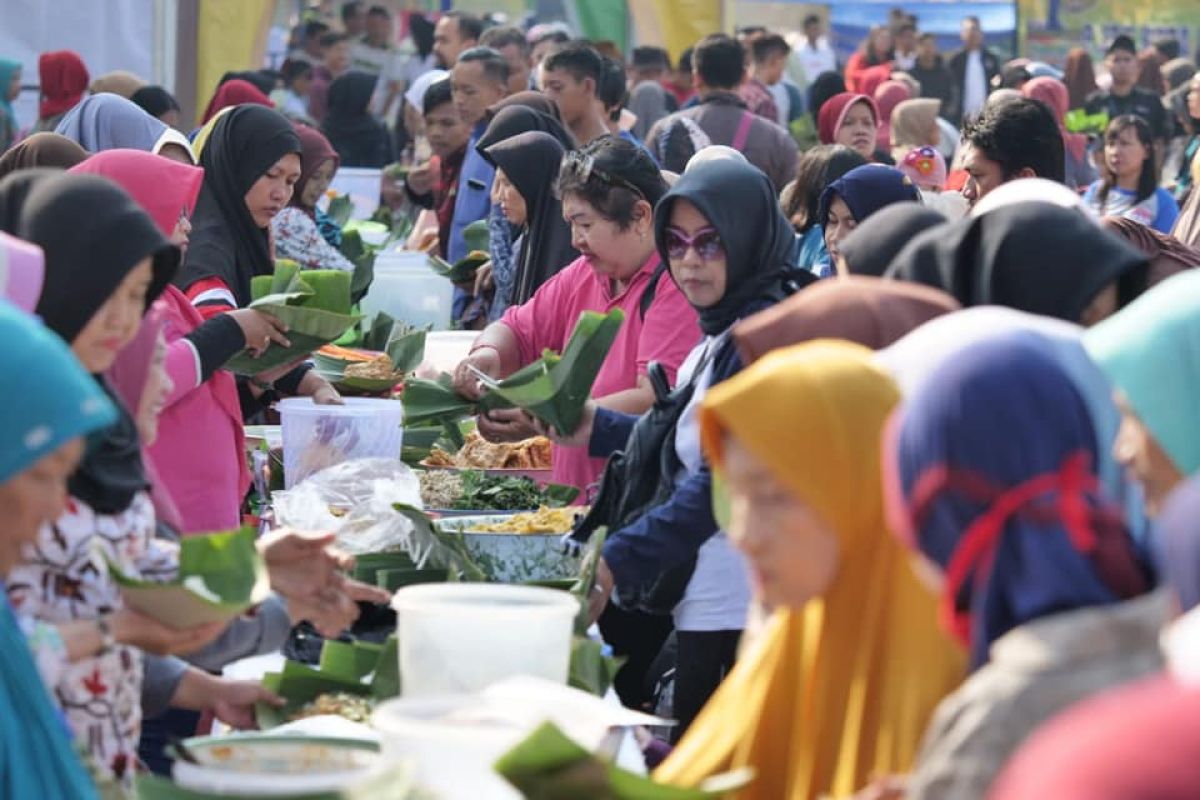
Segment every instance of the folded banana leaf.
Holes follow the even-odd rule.
[[[478,269],[490,260],[490,256],[486,252],[480,251],[472,251],[467,256],[451,265],[440,257],[433,255],[428,255],[428,262],[433,271],[457,284],[461,284],[474,281]]]
[[[596,584],[597,572],[608,530],[607,526],[599,526],[587,543],[587,551],[582,559],[579,574],[570,590],[580,604],[580,610],[574,624],[574,632],[576,636],[586,636],[590,626],[589,611],[590,599]]]
[[[401,687],[401,677],[399,673],[398,638],[393,633],[385,640],[376,666],[371,684],[371,693],[374,698],[381,701],[399,696]]]
[[[488,223],[485,219],[473,222],[464,227],[463,232],[464,241],[469,251],[477,251],[490,254],[490,233]]]
[[[378,249],[364,243],[361,234],[356,230],[344,231],[340,251],[345,258],[353,264],[355,268],[351,278],[351,301],[357,303],[366,295],[374,278],[374,265]]]
[[[349,195],[345,194],[333,197],[330,201],[324,213],[340,227],[343,227],[349,222],[354,210],[354,204]]]
[[[256,718],[260,728],[267,729],[286,723],[307,704],[323,694],[339,692],[364,696],[371,695],[371,686],[339,672],[329,672],[289,660],[284,663],[282,671],[265,673],[261,682],[264,687],[283,698],[287,702],[280,708],[260,702],[256,706]]]
[[[573,638],[568,680],[568,686],[602,697],[606,694],[625,659],[613,657],[605,654],[603,644],[585,636],[577,636]]]
[[[270,592],[266,571],[255,545],[255,531],[248,527],[232,531],[184,538],[180,544],[178,578],[167,584],[128,577],[110,563],[110,574],[120,587],[126,605],[171,627],[182,628],[233,619],[250,607],[266,599]]]
[[[713,800],[749,783],[753,772],[745,770],[713,777],[705,781],[700,788],[689,789],[654,783],[650,778],[636,775],[598,758],[571,739],[551,722],[546,722],[496,762],[494,769],[526,797],[547,800]]]
[[[548,351],[541,358],[501,381],[487,382],[487,391],[476,406],[453,390],[451,376],[444,374],[435,381],[416,379],[406,381],[403,399],[406,421],[416,426],[456,420],[474,413],[513,407],[521,408],[561,432],[574,432],[577,427],[597,376],[624,320],[624,314],[619,308],[604,315],[591,311],[582,314],[561,356]]]

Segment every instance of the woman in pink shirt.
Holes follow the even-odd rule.
[[[572,245],[582,255],[541,286],[527,303],[509,309],[500,320],[484,330],[455,374],[455,388],[467,397],[478,397],[482,386],[469,365],[495,378],[505,377],[540,357],[544,348],[561,352],[584,311],[605,313],[620,307],[626,318],[591,390],[599,406],[637,415],[649,409],[654,397],[646,375],[650,361],[662,363],[671,379],[700,336],[696,313],[670,277],[663,279],[664,269],[654,243],[653,208],[668,188],[647,152],[624,140],[606,136],[566,156],[557,182],[565,219],[571,226]],[[604,460],[589,458],[586,448],[554,446],[553,481],[586,489],[599,479]],[[537,435],[529,419],[520,410],[506,410],[479,417],[479,433],[491,441],[514,441]]]

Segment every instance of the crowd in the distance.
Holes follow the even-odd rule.
[[[246,379],[220,369],[236,353],[289,342],[285,325],[250,307],[251,281],[286,256],[306,268],[354,269],[339,249],[343,232],[321,203],[339,167],[384,168],[381,203],[414,226],[407,243],[455,263],[468,255],[467,226],[486,222],[491,260],[455,292],[454,322],[480,332],[452,382],[467,398],[566,343],[583,311],[625,314],[576,431],[555,430],[515,409],[481,415],[477,429],[491,441],[552,437],[554,481],[578,487],[596,508],[576,533],[607,527],[590,614],[623,664],[614,684],[621,701],[680,721],[667,738],[642,742],[656,781],[687,787],[740,766],[755,770],[736,798],[1188,798],[1200,793],[1200,697],[1195,606],[1200,599],[1200,435],[1194,398],[1200,395],[1200,161],[1200,74],[1171,41],[1140,51],[1127,35],[1106,42],[1099,80],[1086,50],[1071,51],[1063,69],[1022,59],[1001,63],[974,17],[962,20],[962,49],[946,59],[915,18],[897,13],[840,66],[817,16],[792,33],[756,28],[706,36],[678,58],[650,45],[623,56],[612,43],[577,40],[562,24],[492,25],[468,13],[408,14],[401,45],[389,10],[345,2],[337,20],[306,18],[281,69],[227,73],[190,136],[170,93],[123,72],[91,80],[81,58],[66,50],[41,55],[39,120],[16,120],[21,65],[0,60],[0,284],[0,325],[9,340],[0,367],[19,387],[0,408],[0,574],[0,795],[82,797],[129,788],[140,765],[164,769],[163,742],[195,732],[199,713],[251,727],[255,702],[280,702],[260,685],[213,677],[226,662],[279,648],[296,622],[335,636],[382,593],[348,580],[328,536],[281,531],[259,542],[275,595],[232,625],[176,630],[125,607],[111,569],[133,578],[168,579],[178,571],[178,537],[237,527],[249,485],[242,428],[283,395],[340,404],[340,394],[303,360]]]

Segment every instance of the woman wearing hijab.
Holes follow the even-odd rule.
[[[89,88],[91,94],[109,93],[118,95],[126,99],[131,99],[134,94],[147,84],[142,78],[130,72],[123,70],[115,70],[104,74],[93,80]]]
[[[497,293],[504,292],[499,301],[504,307],[526,303],[538,288],[561,269],[578,258],[578,251],[572,246],[570,226],[563,219],[561,202],[554,194],[554,183],[565,152],[561,144],[550,134],[535,131],[521,134],[488,147],[484,154],[498,171],[493,188],[493,201],[497,203],[506,219],[519,233],[513,245],[513,279],[507,287],[497,283]]]
[[[858,226],[838,245],[840,259],[839,274],[883,277],[892,261],[911,240],[925,231],[946,224],[946,218],[939,212],[919,204],[902,202],[893,204],[878,211]]]
[[[73,51],[64,50],[42,53],[38,58],[40,97],[38,121],[33,128],[33,132],[54,131],[63,115],[82,100],[88,86],[89,76],[87,69],[79,55]]]
[[[831,97],[822,107],[818,119],[818,133],[821,144],[841,144],[853,149],[869,161],[876,161],[877,134],[880,118],[879,111],[874,101],[867,95],[848,92]]]
[[[886,153],[890,152],[892,145],[892,120],[895,109],[902,103],[912,99],[912,91],[907,84],[896,80],[886,80],[874,91],[873,96],[878,112],[879,123],[877,129],[876,151]]]
[[[921,203],[920,192],[909,178],[894,168],[876,164],[868,164],[850,171],[827,187],[821,196],[818,208],[818,218],[822,226],[825,246],[833,266],[841,272],[839,243],[877,211],[892,204],[909,202]]]
[[[733,796],[741,800],[816,800],[821,796],[849,797],[877,776],[905,772],[914,760],[921,734],[935,705],[962,680],[965,658],[935,624],[935,598],[918,580],[902,547],[886,533],[879,467],[881,430],[900,395],[892,382],[870,363],[870,351],[855,344],[822,340],[774,351],[706,395],[700,413],[701,440],[709,463],[728,489],[731,502],[730,537],[751,563],[757,599],[775,609],[760,636],[751,644],[668,760],[653,775],[657,781],[689,787],[718,772],[745,767],[755,770],[754,781]]]
[[[370,103],[377,80],[376,76],[364,72],[352,71],[337,78],[330,87],[328,111],[322,125],[322,130],[341,158],[342,167],[382,168],[392,161],[391,144],[386,127],[371,114]]]
[[[903,100],[893,110],[891,116],[889,148],[893,159],[898,163],[913,149],[924,146],[938,147],[941,137],[938,121],[942,101],[932,98],[916,98]]]
[[[792,223],[797,233],[797,246],[792,262],[799,268],[808,270],[822,278],[830,276],[835,272],[824,243],[824,227],[819,216],[819,201],[825,190],[830,184],[852,170],[868,162],[855,151],[842,145],[817,145],[802,155],[798,163],[796,180],[784,191],[781,199],[785,214]]]
[[[86,159],[88,154],[81,146],[72,140],[55,133],[39,132],[27,137],[0,156],[0,180],[17,171],[41,167],[64,169],[72,167]]]
[[[908,244],[894,259],[886,274],[889,278],[922,283],[946,290],[964,305],[1002,305],[1089,326],[1113,314],[1145,291],[1148,263],[1144,255],[1112,233],[1097,230],[1095,222],[1079,211],[1041,202],[1023,202],[926,231]]]
[[[1106,228],[1120,236],[1132,245],[1143,252],[1149,260],[1149,269],[1147,277],[1147,286],[1151,287],[1180,272],[1200,266],[1200,250],[1184,244],[1174,237],[1160,232],[1128,218],[1120,217],[1106,217],[1102,223]]]
[[[182,134],[151,116],[131,101],[114,94],[98,94],[89,97],[69,111],[58,124],[55,132],[76,142],[86,150],[93,153],[116,148],[142,150],[189,164],[196,162],[190,145]]]
[[[982,797],[1018,745],[1053,713],[1091,695],[1153,671],[1162,664],[1156,643],[1168,607],[1161,593],[1147,594],[1152,583],[1116,508],[1106,498],[1095,468],[1099,456],[1087,406],[1069,377],[1045,351],[1046,343],[1035,334],[1019,331],[965,348],[934,370],[926,384],[909,395],[890,426],[883,460],[889,521],[895,535],[937,569],[941,579],[939,619],[970,651],[973,675],[937,709],[906,787],[907,798]]]
[[[201,124],[207,123],[224,109],[245,104],[253,104],[273,109],[274,105],[266,94],[249,81],[238,78],[234,78],[224,82],[218,87],[205,110]]]
[[[181,110],[177,101],[173,95],[161,86],[152,85],[139,88],[129,99],[153,117],[172,128],[179,129],[181,122]]]
[[[274,273],[268,230],[271,220],[290,200],[301,170],[301,143],[292,125],[276,111],[255,105],[243,105],[224,112],[216,120],[200,156],[200,166],[205,169],[204,182],[193,218],[187,262],[176,281],[204,319],[245,306],[251,302],[250,282],[254,276]],[[312,396],[317,403],[337,403],[341,399],[324,378],[302,366],[276,378],[273,388],[288,395]],[[242,384],[244,407],[271,403],[273,392],[255,384]],[[260,381],[269,384],[268,376],[257,376]]]
[[[1192,400],[1200,383],[1200,315],[1200,272],[1188,271],[1159,284],[1125,309],[1086,333],[1083,341],[1090,354],[1111,381],[1124,420],[1114,446],[1114,455],[1144,487],[1148,512],[1156,515],[1172,490],[1200,469],[1200,437],[1195,436]]]
[[[66,482],[84,451],[84,438],[110,425],[116,420],[115,406],[57,336],[11,305],[0,299],[0,335],[21,346],[8,348],[0,363],[9,374],[25,376],[21,399],[6,404],[0,427],[0,508],[8,521],[0,538],[0,589],[22,557],[23,548],[36,542],[42,526],[52,522],[62,508]],[[32,626],[19,624],[5,590],[0,597],[0,794],[10,798],[45,797],[97,798],[97,791],[74,750],[56,702],[49,696],[26,641]]]
[[[22,63],[10,59],[0,58],[0,153],[7,151],[16,141],[19,134],[19,127],[14,110],[11,103],[19,98],[21,90]]]
[[[1023,96],[1042,102],[1054,115],[1059,124],[1065,147],[1065,183],[1071,189],[1081,189],[1090,185],[1099,177],[1092,163],[1088,147],[1088,137],[1082,134],[1072,133],[1066,130],[1065,121],[1070,102],[1067,86],[1061,81],[1051,77],[1038,77],[1032,79],[1020,89]]]
[[[304,269],[336,269],[353,272],[355,267],[322,233],[318,223],[317,203],[329,187],[339,165],[339,157],[326,137],[317,129],[301,123],[295,123],[295,129],[301,143],[301,166],[300,177],[293,188],[291,200],[272,220],[271,225],[277,257],[294,260]],[[340,229],[336,229],[336,238],[340,241]]]

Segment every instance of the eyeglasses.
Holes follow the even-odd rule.
[[[571,151],[565,157],[563,163],[563,171],[574,177],[582,183],[586,183],[590,178],[594,177],[610,186],[627,189],[642,199],[648,201],[643,191],[631,182],[596,166],[594,157],[577,151]]]
[[[724,256],[725,251],[718,231],[712,227],[703,228],[690,238],[678,228],[671,227],[666,230],[666,246],[668,257],[673,260],[682,260],[686,255],[689,249],[693,249],[702,261],[713,261]]]

